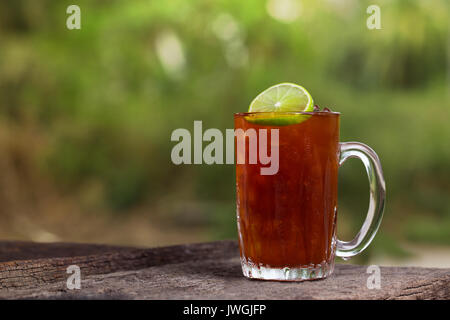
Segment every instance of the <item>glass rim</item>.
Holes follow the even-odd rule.
[[[285,112],[238,112],[233,114],[236,116],[243,116],[264,115],[271,115],[275,114],[284,115],[312,115],[325,116],[329,116],[333,115],[338,116],[342,114],[340,112],[328,111],[313,111],[309,112],[293,111],[287,111]]]

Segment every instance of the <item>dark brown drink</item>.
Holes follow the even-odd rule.
[[[330,112],[315,112],[310,114],[309,118],[300,123],[281,126],[269,126],[252,123],[251,120],[255,113],[243,113],[235,115],[235,129],[255,129],[258,133],[260,129],[279,129],[279,164],[278,173],[271,175],[262,175],[260,169],[268,166],[257,163],[236,164],[237,202],[237,210],[240,251],[244,274],[249,277],[280,280],[304,279],[324,277],[332,272],[336,242],[337,187],[339,160],[339,114]],[[272,140],[268,139],[266,148],[270,153]],[[237,153],[242,152],[237,140],[236,142]],[[250,142],[246,142],[246,152]]]

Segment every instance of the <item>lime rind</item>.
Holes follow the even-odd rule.
[[[269,113],[263,113],[259,115],[256,113],[244,117],[246,121],[255,124],[266,126],[285,126],[300,123],[310,118],[312,116],[308,114],[291,114]]]

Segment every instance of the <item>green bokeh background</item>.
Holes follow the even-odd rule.
[[[0,1],[0,224],[0,238],[45,241],[86,241],[148,246],[236,237],[234,165],[172,165],[170,157],[172,131],[177,128],[193,129],[193,120],[203,120],[203,128],[233,128],[233,112],[245,111],[250,101],[265,88],[280,82],[294,82],[306,87],[320,106],[341,112],[341,141],[362,141],[375,149],[381,159],[388,190],[385,217],[374,245],[360,257],[361,262],[380,255],[401,257],[409,254],[402,243],[450,246],[450,183],[449,2],[444,0],[347,1],[257,0],[163,0]],[[340,170],[338,235],[349,240],[362,224],[368,201],[368,187],[362,164],[351,160]],[[82,30],[68,30],[66,9],[72,3],[81,7]],[[377,4],[381,10],[381,30],[369,30],[366,25],[368,5]]]

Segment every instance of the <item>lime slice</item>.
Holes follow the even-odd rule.
[[[312,112],[314,104],[312,97],[306,89],[298,85],[290,83],[281,83],[267,89],[258,95],[251,103],[248,112],[265,112],[261,115],[255,114],[245,117],[247,121],[263,125],[288,125],[303,122],[311,116],[309,115],[295,114],[295,112]],[[293,114],[285,114],[291,112]]]

